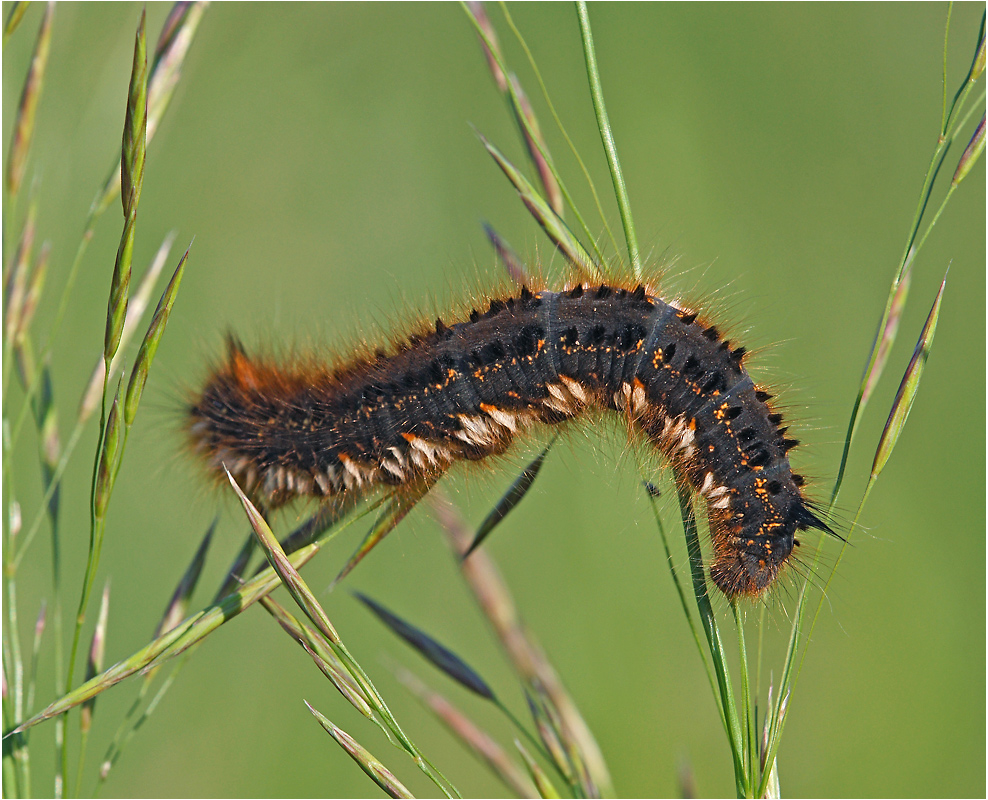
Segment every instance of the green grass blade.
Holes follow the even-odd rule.
[[[578,0],[576,5],[579,20],[587,73],[596,117],[604,150],[606,154],[616,200],[618,204],[626,239],[630,263],[636,280],[641,280],[641,260],[627,190],[605,104],[596,58],[588,12],[585,0]]]
[[[263,551],[293,599],[311,621],[335,653],[381,720],[394,735],[400,745],[413,759],[419,768],[448,796],[456,795],[455,789],[433,765],[421,755],[417,747],[402,730],[382,697],[364,670],[345,647],[335,628],[322,606],[293,565],[263,517],[239,487],[232,475],[227,470],[227,476],[248,517]]]
[[[737,712],[725,649],[707,591],[706,578],[692,499],[688,488],[677,481],[677,492],[683,521],[695,598],[706,638],[716,678],[719,698],[727,724],[726,729],[734,766],[736,785],[739,796],[745,796],[750,782],[743,757],[743,736]]]
[[[6,184],[8,196],[12,201],[17,196],[23,180],[34,130],[34,124],[50,50],[51,26],[54,10],[54,3],[47,3],[41,25],[37,37],[31,62],[22,92],[16,116],[7,159]],[[4,40],[17,24],[24,11],[22,4],[18,3],[11,10],[4,36]]]

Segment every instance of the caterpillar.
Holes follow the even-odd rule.
[[[482,460],[504,452],[518,436],[534,424],[557,425],[598,410],[619,413],[670,461],[675,474],[706,502],[713,553],[710,578],[728,598],[758,597],[772,584],[792,554],[798,532],[811,528],[831,532],[803,494],[804,479],[792,470],[787,453],[799,442],[789,437],[768,391],[755,384],[745,368],[745,347],[732,347],[713,324],[645,286],[576,282],[558,291],[521,289],[493,300],[461,321],[443,321],[370,356],[356,357],[338,368],[288,367],[249,357],[242,346],[231,338],[227,358],[188,407],[188,429],[193,447],[216,475],[227,469],[246,490],[274,509],[297,498],[357,497],[381,487],[400,488],[432,482],[459,460]]]

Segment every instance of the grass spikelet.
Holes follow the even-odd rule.
[[[524,285],[530,280],[524,265],[516,253],[491,225],[484,223],[483,227],[486,235],[512,281],[520,285]]]
[[[413,796],[403,784],[378,760],[348,734],[336,726],[327,718],[306,702],[307,707],[320,724],[326,731],[379,787],[391,797],[400,798],[412,798]]]
[[[968,174],[985,150],[985,115],[983,114],[981,120],[965,150],[960,158],[951,182],[952,188],[957,186]],[[982,52],[981,57],[983,61],[983,49],[984,45],[982,42]]]
[[[507,755],[503,748],[485,731],[480,728],[459,709],[441,694],[430,689],[409,671],[400,668],[396,675],[397,679],[431,711],[455,736],[478,756],[505,785],[521,797],[531,797],[538,793],[535,786]]]
[[[477,532],[462,558],[467,559],[502,520],[520,503],[532,486],[549,452],[556,440],[555,436],[552,441],[522,471],[502,497],[498,501],[482,522]]]
[[[35,118],[49,55],[52,22],[54,11],[54,2],[46,3],[45,11],[37,37],[31,63],[22,92],[14,126],[14,132],[11,139],[7,162],[6,187],[9,195],[12,199],[18,195],[26,168],[31,142],[33,137]],[[16,3],[12,9],[5,28],[4,38],[6,38],[18,24],[27,4]]]
[[[560,774],[572,787],[575,783],[572,766],[565,752],[556,727],[550,717],[544,705],[536,702],[530,693],[526,691],[526,698],[532,718],[541,741],[552,762],[556,767]]]
[[[36,204],[31,202],[18,242],[14,257],[4,271],[4,330],[5,342],[8,347],[12,345],[20,328],[25,304],[36,228]],[[9,373],[6,367],[4,373],[5,378]]]
[[[109,301],[103,358],[108,368],[119,346],[123,325],[126,318],[135,230],[136,214],[126,220],[115,261]]]
[[[516,77],[512,75],[510,79],[512,90],[512,98],[515,98],[515,113],[523,119],[519,123],[530,158],[535,167],[544,191],[544,195],[549,205],[558,216],[562,219],[564,209],[562,196],[548,159],[543,153],[549,153],[529,100]]]
[[[46,241],[42,246],[31,270],[26,289],[17,328],[13,334],[16,346],[22,346],[33,318],[42,294],[48,267],[51,251],[51,243]]]
[[[227,470],[227,475],[246,513],[260,545],[271,565],[296,602],[330,646],[388,731],[393,735],[400,745],[413,759],[418,767],[449,797],[452,788],[442,775],[425,759],[399,726],[379,693],[360,665],[347,650],[325,611],[293,565],[262,516],[242,491]]]
[[[119,344],[127,309],[137,210],[142,189],[145,165],[147,126],[147,67],[145,22],[146,14],[142,12],[136,36],[122,144],[121,167],[121,198],[125,223],[116,257],[110,291],[104,349],[104,358],[108,369]]]
[[[33,713],[39,655],[48,619],[48,604],[46,600],[42,599],[36,619],[32,644],[32,650],[30,667],[28,672],[26,706],[26,713]]]
[[[3,40],[6,44],[8,37],[12,35],[20,24],[27,9],[30,4],[29,0],[18,0],[11,4],[7,19],[4,25]]]
[[[340,644],[340,638],[333,625],[317,600],[293,566],[262,515],[245,495],[231,475],[226,472],[231,484],[247,515],[248,519],[269,562],[284,583],[292,597],[300,607],[313,622],[322,635],[332,644]]]
[[[299,621],[282,606],[269,597],[261,599],[261,605],[279,624],[284,631],[298,642],[313,660],[317,667],[334,685],[341,694],[362,714],[369,719],[373,719],[373,711],[368,701],[362,692],[333,654],[323,646],[321,638],[317,633]]]
[[[924,325],[912,357],[904,374],[876,451],[869,481],[869,486],[878,476],[887,463],[898,440],[913,405],[922,375],[931,350],[939,315],[940,307],[946,283],[945,275]]]
[[[160,274],[163,269],[175,237],[174,231],[166,236],[141,279],[137,291],[131,296],[118,350],[125,348],[130,341],[149,303],[151,295]],[[106,370],[106,363],[103,358],[99,358],[81,399],[77,415],[79,422],[85,422],[98,406]],[[120,365],[119,356],[115,356],[110,368],[109,379],[113,378]]]
[[[508,100],[530,158],[542,184],[545,198],[558,217],[563,217],[563,197],[549,155],[549,151],[530,103],[520,83],[514,74],[506,75],[502,67],[503,61],[496,34],[481,2],[467,2],[465,6],[479,32],[481,43],[489,66],[499,90]]]
[[[121,164],[121,198],[124,216],[128,219],[135,216],[142,190],[145,166],[147,137],[147,93],[148,87],[146,29],[146,12],[142,12],[136,36],[122,145]]]
[[[571,264],[582,273],[597,279],[602,275],[602,268],[593,259],[566,224],[520,172],[504,157],[502,153],[483,136],[478,134],[483,145],[514,186],[526,207],[555,245]]]
[[[128,428],[133,424],[150,368],[165,328],[181,282],[189,253],[188,248],[181,259],[158,304],[136,358],[127,389],[124,407],[124,418]]]
[[[147,82],[146,105],[146,144],[150,143],[169,105],[176,86],[181,76],[181,68],[209,2],[176,3],[163,27],[155,50],[154,59]],[[111,170],[91,209],[90,230],[97,219],[121,190],[122,163],[118,162]]]
[[[503,93],[508,92],[508,84],[506,76],[500,65],[501,58],[499,42],[494,28],[490,21],[483,3],[478,0],[470,0],[464,4],[467,11],[474,21],[479,30],[479,37],[488,65],[499,91]]]
[[[106,511],[112,491],[120,452],[122,425],[120,408],[122,381],[121,376],[106,422],[105,433],[99,458],[94,491],[94,518],[100,523],[97,527],[98,536],[102,535],[102,523],[105,519]],[[98,553],[101,543],[97,537],[92,549]]]
[[[520,754],[529,772],[530,777],[535,784],[540,798],[560,798],[561,796],[559,792],[552,783],[537,762],[526,749],[520,741],[516,739],[514,743]]]
[[[176,2],[161,29],[155,48],[148,86],[148,141],[152,138],[169,104],[175,88],[181,76],[181,69],[203,15],[209,3],[198,0],[194,2]]]
[[[867,404],[881,376],[895,340],[898,330],[899,323],[907,300],[912,276],[912,263],[916,250],[912,250],[907,258],[906,265],[901,277],[893,290],[893,295],[888,316],[884,321],[884,325],[878,334],[878,345],[875,360],[866,373],[861,392],[861,405]]]
[[[154,637],[155,639],[176,627],[186,615],[190,601],[201,575],[217,524],[215,518],[206,531],[200,544],[175,589],[155,630]]]
[[[403,639],[420,654],[448,676],[467,689],[488,700],[493,700],[495,696],[493,691],[480,675],[457,655],[420,629],[408,623],[377,602],[360,592],[353,592],[354,596],[369,609],[394,633]]]
[[[965,111],[966,102],[975,84],[983,73],[984,45],[985,18],[983,14],[977,49],[967,75],[948,106],[946,77],[947,55],[947,36],[950,26],[950,12],[948,12],[943,54],[942,111],[939,135],[924,180],[900,261],[892,279],[885,307],[875,340],[867,360],[863,378],[851,411],[840,462],[830,500],[831,509],[836,502],[843,484],[849,453],[869,397],[865,390],[876,383],[884,362],[879,359],[883,352],[887,354],[894,342],[897,326],[888,324],[893,311],[901,314],[905,301],[905,293],[899,295],[899,287],[903,277],[922,248],[954,193],[960,180],[955,169],[955,177],[932,219],[920,236],[923,223],[932,193],[949,149],[983,100],[984,94],[972,108]],[[969,157],[966,150],[958,165],[975,163],[979,151],[975,145]],[[977,134],[976,130],[971,143],[976,144]]]
[[[103,671],[105,652],[110,592],[110,583],[107,579],[102,595],[96,623],[91,641],[87,663],[86,680],[90,680]],[[82,703],[80,719],[80,727],[84,734],[88,734],[91,727],[92,717],[95,708],[96,698],[95,696]]]

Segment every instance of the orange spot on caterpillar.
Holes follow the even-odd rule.
[[[447,318],[371,357],[355,357],[334,370],[310,366],[285,369],[249,357],[235,340],[230,341],[227,362],[211,376],[189,409],[189,434],[196,450],[216,474],[225,462],[238,482],[273,508],[301,497],[362,496],[382,487],[393,490],[430,484],[452,465],[462,460],[482,460],[503,452],[532,424],[557,425],[596,409],[620,413],[670,461],[675,473],[707,502],[714,559],[709,575],[728,597],[760,595],[776,579],[793,550],[797,530],[828,527],[812,511],[786,453],[798,443],[779,434],[780,417],[766,403],[769,395],[754,384],[742,365],[744,349],[724,347],[718,329],[639,286],[579,284],[565,291],[527,290],[491,299],[485,312],[475,309],[458,322]]]

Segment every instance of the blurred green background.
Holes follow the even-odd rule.
[[[217,4],[205,15],[173,103],[148,153],[134,265],[142,270],[169,229],[179,231],[172,263],[195,236],[184,284],[158,355],[110,510],[101,574],[112,577],[108,664],[144,645],[203,532],[217,512],[221,522],[196,604],[206,603],[246,532],[243,516],[224,493],[201,488],[200,470],[182,450],[180,404],[230,330],[273,347],[332,345],[489,285],[501,276],[480,226],[489,220],[518,250],[559,276],[560,262],[470,128],[471,123],[521,166],[524,155],[464,12],[454,4]],[[807,446],[795,455],[822,499],[832,486],[850,408],[937,135],[945,5],[605,5],[591,5],[602,79],[643,247],[672,290],[711,300],[756,354],[756,376],[777,384]],[[958,192],[915,265],[912,295],[884,381],[866,414],[842,497],[841,515],[852,518],[888,408],[943,273],[951,265],[936,342],[912,416],[832,583],[795,693],[778,763],[785,795],[982,795],[985,790],[985,515],[984,511],[985,173],[983,159]],[[622,796],[674,795],[681,766],[688,765],[703,796],[734,791],[729,752],[699,659],[678,605],[649,508],[618,425],[600,432],[579,427],[550,458],[532,493],[489,541],[520,606],[595,731]],[[260,608],[211,635],[125,753],[104,793],[110,796],[348,796],[377,791],[311,718],[303,697],[360,740],[418,793],[434,792],[408,760],[345,703]],[[92,198],[118,151],[138,6],[126,4],[59,4],[29,176],[38,178],[39,238],[52,240],[51,275],[34,331],[47,331]],[[477,668],[520,715],[525,706],[430,517],[418,510],[346,580],[434,634]],[[320,595],[352,652],[368,668],[405,730],[466,795],[499,795],[504,789],[395,682],[391,665],[407,663],[510,745],[511,731],[496,713],[431,671],[343,591]],[[620,228],[590,106],[574,9],[566,4],[512,6],[558,109],[597,183],[616,234]],[[52,359],[56,398],[66,430],[102,344],[107,290],[121,225],[118,204],[104,218],[87,257]],[[62,503],[72,612],[86,554],[93,423],[66,477]],[[559,166],[595,231],[604,229],[517,45],[492,6],[502,45],[535,106]],[[490,471],[457,470],[444,483],[471,522],[477,523],[537,443]],[[34,6],[3,52],[4,151],[42,8]],[[954,12],[947,88],[952,94],[970,63],[983,4],[957,4]],[[123,684],[103,696],[97,707],[84,793],[136,685]],[[23,637],[49,587],[48,544],[42,535],[19,577]],[[795,593],[791,582],[768,601],[764,678],[780,669]],[[363,533],[360,524],[305,570],[311,587],[326,588]],[[22,436],[13,463],[27,520],[39,497],[34,440]],[[30,738],[37,793],[50,791],[52,724]],[[51,700],[51,640],[42,654],[39,702]],[[149,43],[155,39],[168,7],[149,6]],[[283,531],[305,512],[294,508],[276,518]],[[675,529],[675,503],[664,499],[666,518]],[[836,560],[838,546],[826,543],[825,566]]]

